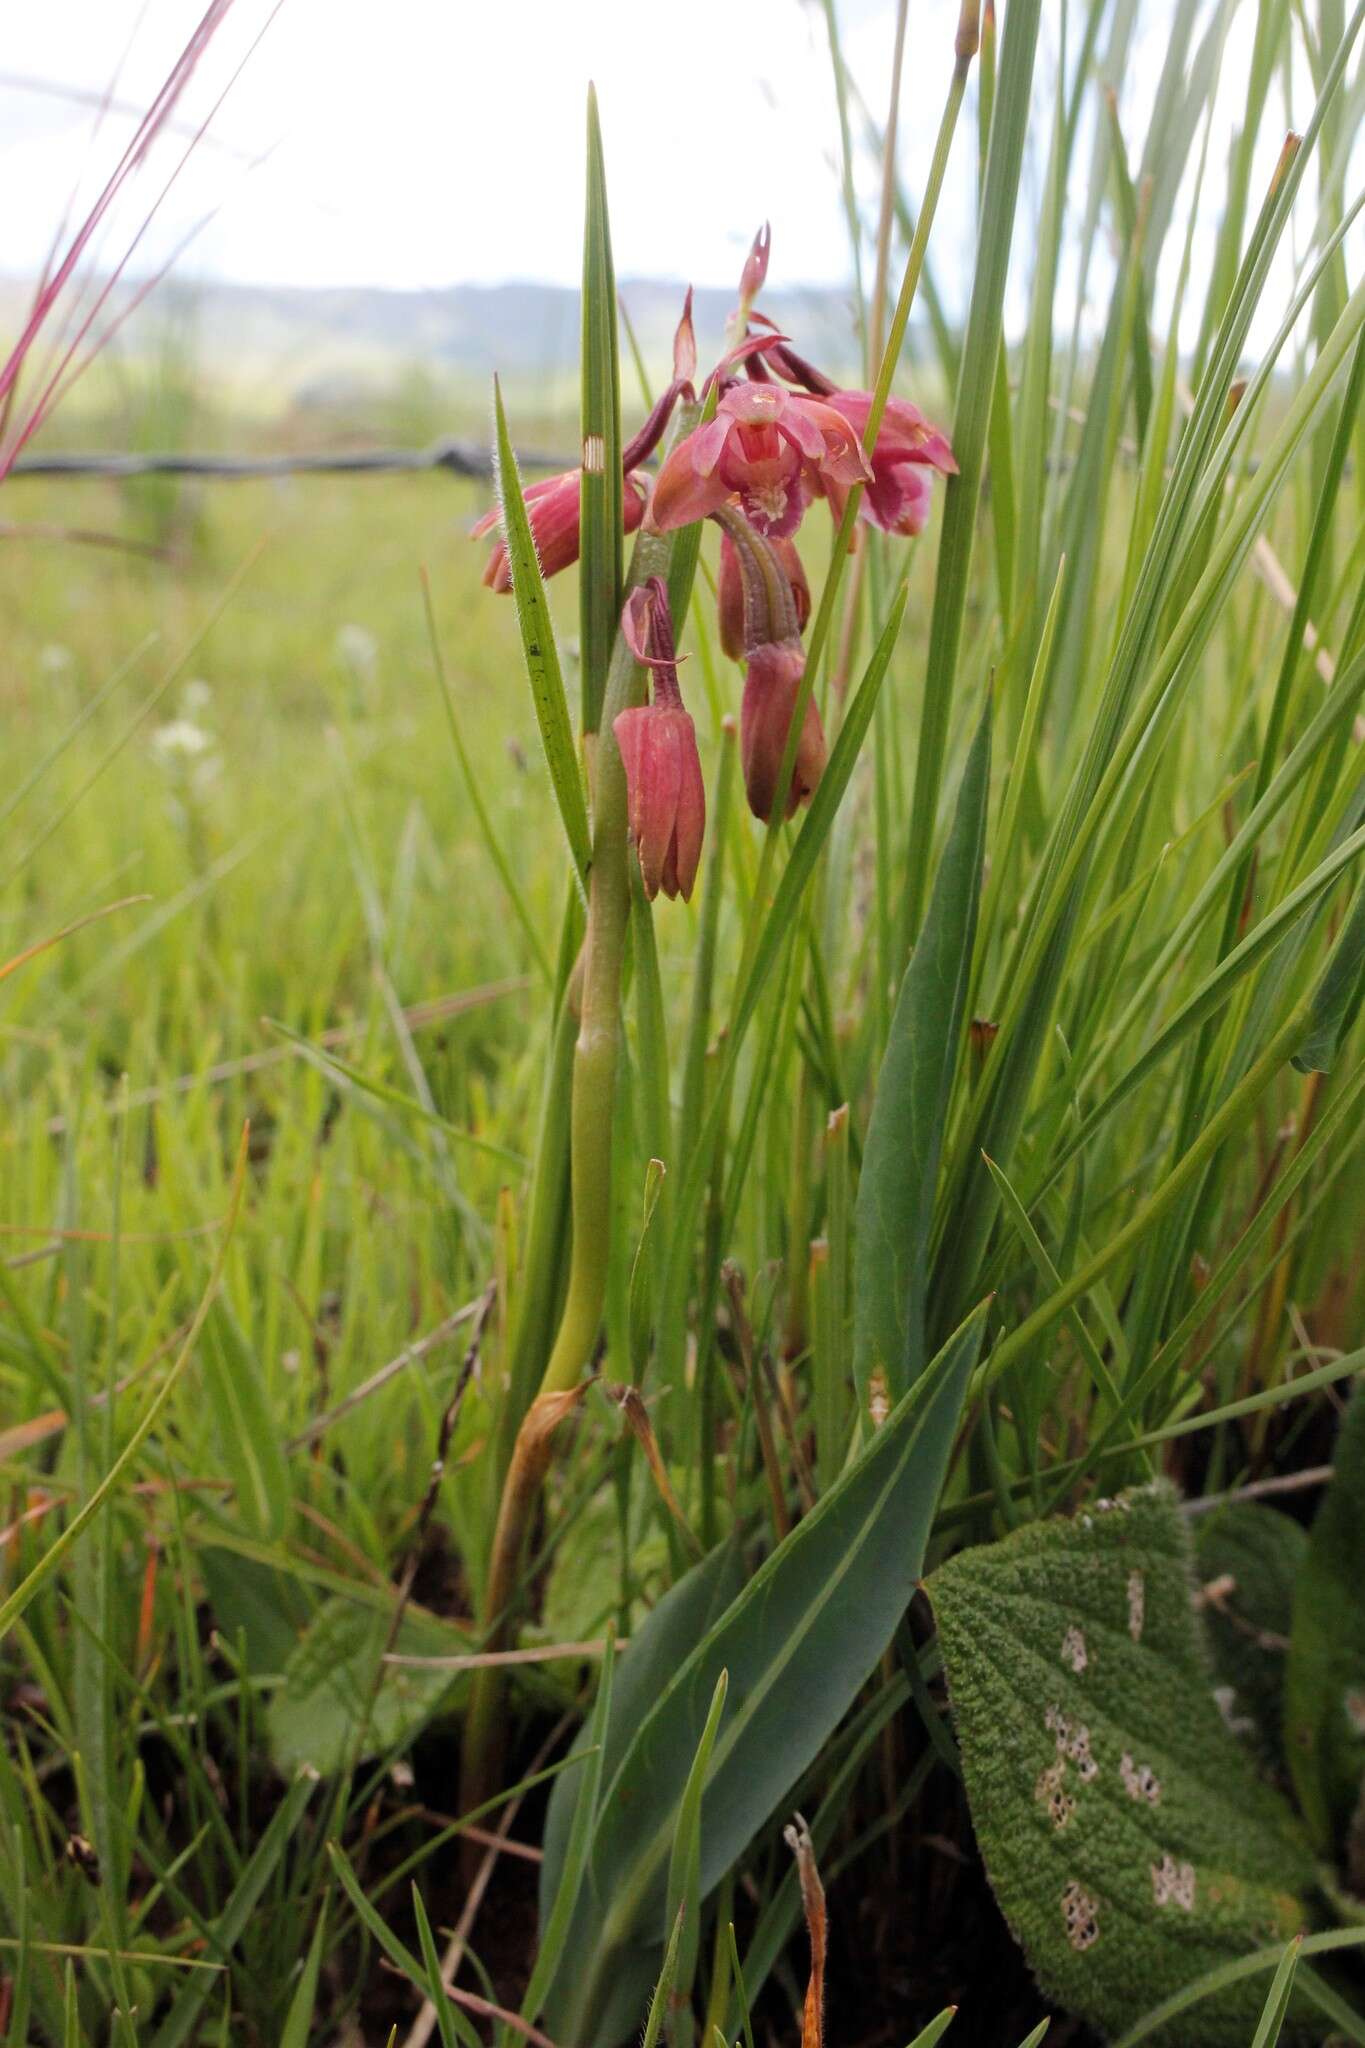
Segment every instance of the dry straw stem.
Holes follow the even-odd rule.
[[[810,1970],[803,2008],[802,2048],[823,2048],[824,1984],[826,1953],[826,1914],[825,1899],[809,1827],[799,1812],[784,1830],[784,1840],[796,1859],[803,1907],[810,1947]]]

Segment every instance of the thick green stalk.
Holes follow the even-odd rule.
[[[573,1244],[568,1291],[559,1330],[541,1382],[541,1393],[563,1391],[574,1385],[592,1355],[605,1297],[609,1256],[613,1105],[621,1029],[621,979],[630,910],[627,792],[624,770],[612,727],[615,717],[634,701],[638,666],[619,636],[609,667],[595,754],[592,854],[579,1033],[575,1050],[571,1105],[572,1208]],[[667,572],[668,541],[643,535],[636,557],[634,581]]]
[[[594,1351],[606,1296],[611,1244],[613,1111],[621,1033],[621,983],[630,913],[627,787],[613,720],[637,698],[639,668],[618,630],[607,673],[600,727],[594,743],[592,848],[577,1037],[574,1052],[570,1109],[571,1207],[572,1239],[568,1285],[559,1328],[536,1395],[519,1428],[501,1496],[481,1611],[486,1647],[496,1649],[504,1640],[528,1523],[550,1460],[553,1430]],[[481,1803],[496,1754],[501,1675],[496,1666],[477,1671],[470,1703],[463,1766],[462,1798],[467,1808]],[[671,540],[642,533],[636,543],[630,580],[633,585],[669,571]]]

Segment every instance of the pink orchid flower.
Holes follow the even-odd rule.
[[[714,419],[681,439],[664,462],[656,481],[648,524],[660,533],[700,520],[736,497],[752,528],[767,537],[786,538],[796,529],[807,503],[816,492],[839,491],[871,475],[853,429],[840,413],[823,401],[770,382],[735,383],[721,396]]]
[[[958,469],[948,439],[910,401],[892,396],[887,400],[872,457],[871,476],[864,492],[859,514],[884,531],[901,535],[917,535],[926,525],[931,504],[932,474],[953,475]],[[872,394],[865,391],[833,390],[824,397],[823,403],[845,419],[861,442],[871,410]],[[826,493],[833,501],[837,515],[842,509],[842,495],[837,488]]]

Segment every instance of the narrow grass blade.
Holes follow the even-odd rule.
[[[608,668],[619,621],[623,592],[623,497],[619,375],[618,302],[612,253],[602,141],[595,90],[589,87],[587,111],[587,178],[583,265],[581,358],[582,389],[581,408],[582,463],[580,492],[580,633],[582,676],[582,730],[588,734],[598,730]]]
[[[916,1380],[924,1366],[926,1268],[944,1129],[961,1045],[976,931],[990,778],[991,726],[989,704],[968,756],[952,827],[922,934],[904,975],[868,1128],[857,1196],[854,1281],[856,1377],[864,1406],[873,1375],[880,1372],[893,1402]]]
[[[918,934],[928,880],[942,766],[956,684],[959,653],[993,391],[993,375],[1003,329],[1003,302],[1023,155],[1040,14],[1040,0],[1013,0],[1005,19],[983,199],[979,246],[967,323],[952,440],[958,471],[946,486],[900,923],[903,949],[908,950]]]
[[[665,1926],[681,1925],[674,1976],[673,1997],[678,2003],[690,1997],[699,1947],[702,1801],[709,1777],[712,1753],[728,1690],[728,1674],[723,1668],[717,1678],[711,1703],[681,1799],[669,1863]]]
[[[590,838],[583,784],[549,608],[505,415],[500,386],[495,379],[495,430],[502,523],[526,668],[542,744],[560,818],[580,885],[585,887],[590,857]]]

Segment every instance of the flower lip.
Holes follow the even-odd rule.
[[[657,479],[650,514],[651,529],[664,532],[717,512],[724,503],[737,499],[749,523],[762,535],[784,539],[794,532],[812,495],[872,476],[850,421],[824,401],[778,384],[734,381],[719,399],[714,418],[679,441],[666,459]]]

